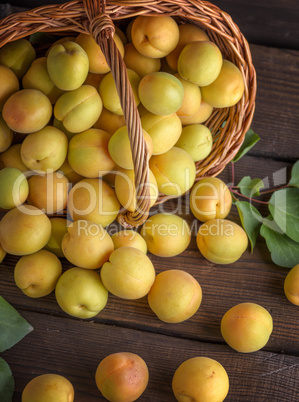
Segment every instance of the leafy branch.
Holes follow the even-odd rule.
[[[245,139],[238,153],[232,161],[232,183],[229,187],[231,192],[234,204],[237,208],[242,225],[248,236],[251,246],[252,253],[259,233],[265,240],[268,248],[271,254],[272,261],[279,266],[291,268],[299,263],[299,160],[293,165],[289,182],[279,187],[275,187],[262,191],[264,187],[264,181],[259,178],[252,178],[246,175],[236,186],[234,175],[234,163],[246,154],[259,140],[259,136],[250,129],[246,134]],[[268,207],[269,214],[264,218],[253,204],[262,204]],[[266,201],[255,198],[271,194],[270,198]]]
[[[34,329],[4,298],[0,296],[0,352],[3,352],[16,344],[26,335]],[[1,402],[11,402],[14,391],[14,379],[10,368],[4,359],[0,357],[0,398]]]

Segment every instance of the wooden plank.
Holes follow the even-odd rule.
[[[97,366],[102,359],[109,354],[122,351],[128,351],[140,355],[147,363],[149,370],[149,383],[145,393],[137,400],[155,402],[175,401],[171,388],[171,383],[174,372],[183,361],[196,356],[204,356],[212,358],[220,362],[227,371],[230,381],[230,389],[226,401],[231,402],[274,401],[284,402],[297,401],[299,396],[298,391],[298,373],[299,357],[270,353],[263,351],[247,354],[238,353],[227,346],[182,339],[140,331],[116,327],[112,325],[105,325],[95,322],[85,322],[81,320],[60,318],[38,313],[20,311],[23,317],[30,322],[35,329],[11,349],[1,355],[10,364],[16,383],[16,389],[13,402],[20,401],[21,393],[26,384],[35,376],[51,372],[63,375],[71,381],[75,389],[75,402],[94,402],[103,400],[95,384],[94,377]]]
[[[299,158],[299,116],[297,111],[299,103],[299,66],[298,59],[299,55],[298,51],[269,48],[252,45],[251,48],[253,60],[257,75],[257,88],[256,107],[252,127],[260,136],[261,140],[254,148],[252,154],[264,157],[279,158],[290,161],[294,161]]]
[[[223,11],[229,14],[240,29],[249,42],[268,46],[288,48],[299,49],[299,18],[298,5],[296,0],[280,1],[276,0],[272,0],[270,7],[268,1],[264,0],[244,0],[241,2],[237,0],[215,0],[210,2],[215,4]],[[23,7],[32,8],[47,4],[53,4],[53,0],[10,0],[10,4]],[[59,0],[54,3],[64,3],[67,1]]]

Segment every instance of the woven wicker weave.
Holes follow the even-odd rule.
[[[109,2],[92,0],[78,0],[59,5],[42,6],[32,10],[11,15],[0,21],[0,48],[7,42],[26,37],[37,32],[53,32],[65,35],[70,32],[75,33],[90,33],[100,46],[111,69],[120,97],[129,134],[135,173],[137,207],[135,212],[122,211],[119,215],[118,220],[124,226],[139,226],[147,219],[149,212],[148,186],[141,184],[148,183],[148,155],[142,132],[140,120],[133,94],[127,75],[126,68],[115,44],[113,38],[115,28],[113,24],[122,24],[139,15],[168,15],[174,17],[178,23],[193,23],[205,30],[209,37],[220,49],[224,58],[229,60],[238,66],[243,75],[245,84],[245,91],[241,100],[234,107],[222,109],[215,109],[206,123],[213,135],[213,147],[209,156],[204,160],[196,163],[197,181],[202,177],[218,175],[233,158],[239,149],[252,120],[255,106],[256,88],[256,77],[248,43],[229,15],[207,1],[193,0],[164,0],[160,1],[150,0],[109,0]],[[160,195],[157,204],[165,201],[171,197]]]

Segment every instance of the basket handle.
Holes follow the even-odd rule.
[[[88,30],[100,47],[111,70],[120,100],[128,131],[132,154],[135,175],[136,201],[136,210],[133,212],[122,210],[119,214],[117,220],[125,227],[136,227],[141,225],[148,217],[150,206],[149,180],[148,155],[147,147],[144,138],[139,114],[134,97],[131,85],[129,81],[125,64],[121,55],[113,39],[115,30],[114,25],[111,19],[105,12],[105,0],[100,0],[96,1],[90,0],[83,0],[84,8],[89,20],[89,25]]]

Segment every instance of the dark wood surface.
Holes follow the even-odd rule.
[[[165,259],[148,254],[158,272],[171,268],[184,269],[194,276],[202,286],[203,300],[198,312],[190,319],[180,324],[166,324],[156,318],[149,308],[146,298],[134,301],[125,301],[110,295],[106,308],[95,319],[83,320],[73,318],[62,312],[56,302],[54,294],[38,299],[29,299],[14,285],[13,272],[17,257],[7,256],[0,266],[0,294],[18,310],[35,329],[16,345],[1,355],[10,364],[16,383],[14,402],[20,401],[22,389],[35,376],[49,372],[55,372],[65,376],[75,385],[75,402],[92,402],[104,400],[97,389],[94,380],[95,370],[102,358],[111,353],[119,351],[129,351],[139,354],[148,364],[150,375],[149,385],[139,401],[175,401],[171,388],[172,377],[178,365],[188,358],[200,355],[211,357],[222,363],[229,375],[231,389],[225,401],[232,402],[299,402],[299,307],[292,305],[286,298],[283,291],[283,283],[288,270],[273,264],[263,238],[259,237],[253,253],[248,249],[237,263],[223,266],[210,263],[203,258],[197,248],[193,232],[191,244],[185,252],[176,257]],[[226,0],[214,2],[225,11],[229,12],[249,39],[258,82],[256,109],[252,127],[261,137],[259,143],[242,159],[235,165],[235,179],[236,183],[245,175],[269,180],[269,186],[276,184],[275,177],[281,177],[281,184],[285,184],[289,178],[291,166],[299,157],[299,50],[298,46],[299,34],[298,4],[296,0],[280,2]],[[231,306],[244,301],[259,303],[272,314],[274,325],[273,332],[267,345],[260,351],[248,354],[238,353],[226,345],[220,334],[220,322],[223,315]],[[188,198],[184,197],[180,200],[168,202],[162,207],[169,212],[178,207],[181,214],[192,224],[193,218],[188,209]],[[231,182],[231,167],[227,166],[220,176],[227,183]],[[238,222],[237,210],[233,207],[228,218]],[[40,5],[39,1],[31,1],[27,7]],[[71,265],[64,261],[64,269]],[[265,206],[260,211],[267,213]]]

